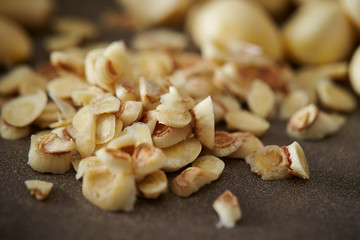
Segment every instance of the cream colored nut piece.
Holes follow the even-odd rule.
[[[31,143],[29,152],[28,157],[28,163],[31,167],[33,169],[39,172],[48,172],[56,174],[62,174],[66,172],[70,169],[71,165],[70,161],[72,155],[70,151],[65,153],[57,154],[48,154],[44,153],[40,147],[44,138],[46,141],[47,135],[42,136],[31,135]]]
[[[286,153],[279,146],[273,145],[269,145],[255,152],[249,154],[246,158],[246,163],[251,166],[251,171],[261,176],[263,180],[276,180],[290,177],[287,165],[288,164],[287,159]]]
[[[2,36],[0,40],[0,65],[5,66],[10,66],[16,63],[26,60],[31,56],[33,49],[32,45],[31,40],[24,30],[15,22],[3,16],[0,16],[0,36]]]
[[[194,98],[199,99],[203,99],[210,95],[215,89],[215,87],[212,81],[212,77],[204,76],[192,76],[188,78],[187,77],[185,84],[185,88],[188,95]]]
[[[133,55],[133,75],[135,79],[143,77],[155,80],[160,77],[165,77],[169,75],[173,72],[174,68],[174,62],[170,54],[166,52],[162,51],[141,51]]]
[[[242,139],[237,137],[237,135],[234,135],[230,133],[223,131],[216,131],[214,135],[214,148],[211,150],[214,155],[218,157],[224,157],[229,155],[236,151],[241,145],[242,145],[243,141]]]
[[[148,125],[151,136],[153,134],[155,129],[157,125],[157,115],[155,111],[156,110],[152,110],[145,112],[143,115],[142,122],[146,123]],[[154,144],[156,145],[155,142]]]
[[[358,32],[360,32],[360,17],[358,13],[360,12],[360,5],[359,1],[355,0],[341,0],[340,3],[342,8],[346,14],[348,18],[352,21],[357,28]]]
[[[119,114],[118,112],[120,120],[123,122],[124,127],[128,126],[134,122],[138,121],[141,119],[143,111],[143,106],[142,102],[138,101],[127,101],[122,105]]]
[[[276,99],[275,95],[273,91],[268,84],[260,80],[255,80],[252,84],[249,92],[247,96],[247,103],[250,110],[254,113],[263,118],[267,118],[271,116],[274,112],[276,104]]]
[[[229,158],[238,158],[245,159],[247,155],[260,149],[264,147],[263,142],[262,144],[261,140],[251,133],[247,132],[235,132],[231,134],[234,135],[238,138],[242,140],[242,143],[238,149],[234,152],[227,156]]]
[[[168,107],[176,108],[177,110],[182,111],[188,110],[192,109],[195,105],[196,104],[194,100],[190,97],[186,95],[181,95],[178,90],[175,87],[171,86],[169,88],[169,92],[162,95],[161,94],[160,100],[162,104]]]
[[[68,98],[70,98],[73,91],[78,90],[82,90],[87,89],[89,85],[80,79],[82,78],[77,77],[73,75],[66,75],[54,79],[49,82],[47,86],[47,89],[50,95],[63,99]]]
[[[158,122],[163,124],[169,126],[177,128],[182,128],[186,126],[191,122],[192,116],[190,112],[186,110],[184,111],[172,108],[172,107],[161,104],[156,108],[157,118]]]
[[[41,152],[47,154],[61,154],[70,152],[76,148],[76,146],[72,139],[64,139],[60,138],[57,134],[53,132],[45,135],[41,137],[41,140],[39,140],[38,147]]]
[[[139,83],[139,89],[141,100],[145,108],[145,109],[152,110],[156,108],[160,103],[160,96],[165,93],[165,92],[157,82],[141,77]]]
[[[360,95],[360,69],[359,71],[360,63],[360,46],[358,46],[352,56],[349,67],[349,77],[352,88],[357,94],[358,95]]]
[[[67,101],[54,96],[50,94],[50,97],[56,105],[57,107],[61,112],[61,116],[62,116],[66,119],[70,119],[75,115],[76,111],[73,105],[68,102]]]
[[[93,204],[98,207],[104,210],[112,211],[116,211],[120,210],[128,212],[132,210],[134,206],[136,199],[136,187],[134,178],[132,175],[120,173],[116,174],[110,171],[108,167],[104,166],[90,168],[85,174],[83,178],[82,188],[82,192],[85,198]]]
[[[76,173],[75,177],[77,180],[81,179],[88,170],[95,167],[103,166],[105,164],[96,156],[89,156],[91,157],[86,157],[81,159],[78,165],[77,173]]]
[[[226,113],[225,117],[226,125],[227,123],[227,128],[231,130],[238,130],[248,132],[250,132],[257,136],[261,136],[267,131],[270,126],[270,123],[264,119],[247,111],[243,110],[239,110],[241,111],[234,111]]]
[[[190,133],[192,129],[193,128],[189,125],[183,128],[177,128],[171,127],[161,124],[157,124],[157,125],[153,133],[152,137],[154,145],[159,148],[164,148],[169,147],[178,143],[186,139]]]
[[[333,62],[345,59],[350,53],[354,45],[355,36],[354,31],[345,16],[338,1],[308,1],[301,5],[284,26],[283,30],[284,42],[288,55],[299,63],[311,65],[321,64]],[[306,31],[303,29],[309,29]]]
[[[64,34],[70,34],[68,35],[74,34],[78,35],[81,39],[87,39],[95,37],[97,34],[97,30],[95,25],[89,21],[85,19],[76,17],[62,17],[57,19],[56,18],[54,25],[54,30],[59,33]]]
[[[216,226],[219,228],[223,227],[223,226],[227,228],[233,228],[236,224],[236,222],[240,220],[242,216],[242,213],[237,197],[232,194],[231,191],[227,190],[217,198],[214,202],[212,206],[219,216],[220,219],[218,224]]]
[[[155,147],[147,143],[141,143],[140,145],[136,146],[134,152],[132,156],[133,160],[132,161],[133,171],[136,176],[143,176],[151,173],[161,168],[166,164],[167,158],[166,156],[161,149]]]
[[[47,101],[47,95],[42,91],[40,90],[35,93],[19,97],[16,98],[6,103],[2,108],[1,114],[3,119],[8,123],[13,126],[18,127],[23,127],[28,125],[35,121],[37,117],[39,117],[46,105]]]
[[[92,86],[87,89],[83,90],[76,90],[72,91],[71,96],[71,98],[75,106],[82,106],[90,104],[91,100],[95,98],[100,95],[104,94],[104,91],[101,89],[94,86]]]
[[[216,102],[223,108],[224,112],[228,112],[241,110],[242,107],[241,106],[240,102],[234,96],[227,94],[217,94],[213,96],[212,97],[213,102]]]
[[[201,47],[206,41],[216,41],[222,43],[233,41],[248,42],[258,45],[262,48],[266,55],[268,55],[275,59],[280,59],[282,56],[282,46],[279,32],[275,24],[262,7],[252,1],[234,1],[229,0],[225,1],[214,1],[207,2],[200,7],[194,8],[190,12],[187,19],[187,26],[191,36],[195,43],[197,45]],[[257,31],[258,29],[262,29],[262,31]]]
[[[46,91],[47,82],[48,82],[44,77],[34,72],[33,71],[30,75],[25,78],[24,79],[19,86],[19,94],[21,95],[25,95],[33,93],[35,93],[39,90],[44,91]]]
[[[292,116],[289,120],[287,126],[287,131],[288,135],[294,138],[299,139],[312,139],[314,140],[321,139],[329,135],[334,134],[339,131],[346,122],[346,118],[340,115],[336,114],[331,114],[319,111],[315,105],[310,105],[301,109]]]
[[[142,51],[147,50],[156,50],[175,51],[179,51],[183,50],[187,47],[188,43],[188,39],[184,34],[174,31],[170,29],[163,28],[159,28],[154,30],[149,30],[142,32],[138,33],[133,39],[131,44],[134,49]]]
[[[310,104],[310,98],[306,91],[304,90],[295,90],[285,97],[281,102],[279,111],[279,115],[280,119],[287,119],[289,118],[296,112],[300,109]]]
[[[128,81],[124,80],[120,81],[118,81],[115,86],[115,91],[117,99],[118,97],[122,102],[131,101],[135,101],[137,98],[136,94],[135,89],[132,83]]]
[[[50,124],[58,121],[60,116],[61,117],[62,117],[60,111],[54,102],[48,102],[42,113],[40,115],[36,120],[34,123],[36,125],[40,127],[41,128],[47,128]]]
[[[209,171],[196,167],[188,167],[183,171],[176,177],[173,179],[170,187],[172,191],[172,192],[181,197],[188,197],[192,194],[196,192],[202,187],[208,184],[217,179],[217,175]]]
[[[196,159],[192,164],[193,167],[197,167],[203,169],[212,173],[215,174],[217,180],[219,178],[223,171],[225,166],[225,163],[220,159],[214,156],[210,155],[205,155]]]
[[[209,96],[203,100],[196,105],[192,110],[192,114],[194,115],[195,123],[195,134],[196,136],[204,146],[210,149],[214,149],[215,123],[214,114],[212,101],[210,96]]]
[[[202,148],[202,146],[199,140],[195,138],[189,138],[170,147],[162,149],[164,153],[167,157],[167,161],[165,165],[162,169],[167,172],[170,172],[178,170],[183,167],[192,162],[196,160],[196,159],[200,153]]]
[[[97,156],[99,160],[108,166],[110,170],[116,173],[121,173],[132,174],[133,170],[132,169],[132,159],[130,155],[122,150],[109,148],[102,148],[96,152],[96,156]]]
[[[326,108],[330,110],[345,112],[351,112],[355,110],[357,106],[357,99],[353,96],[351,92],[337,84],[334,83],[327,79],[323,79],[318,83],[317,87],[317,91],[321,104]]]
[[[284,150],[287,158],[286,159],[290,174],[297,176],[304,179],[309,179],[309,169],[305,154],[303,150],[299,144],[296,141],[291,144],[287,146],[282,147]]]
[[[95,115],[98,115],[106,113],[114,113],[120,110],[120,100],[114,96],[105,94],[106,95],[101,95],[91,100],[90,103],[94,105],[94,107],[93,111]]]
[[[39,28],[43,27],[49,23],[49,19],[54,11],[55,7],[55,1],[51,0],[36,0],[32,1],[22,0],[11,0],[13,1],[2,0],[0,6],[0,13],[9,17],[13,19],[23,25],[27,27],[34,28]]]
[[[168,184],[167,178],[165,173],[161,170],[156,170],[156,171],[149,174],[145,176],[145,178],[140,181],[137,185],[138,195],[145,198],[149,199],[153,199],[157,198],[162,194],[166,193],[167,192]]]
[[[56,51],[51,53],[50,55],[50,59],[51,63],[54,67],[62,72],[72,74],[83,77],[85,75],[84,64],[84,55],[82,51],[77,51],[77,49],[72,50],[74,51]]]
[[[116,125],[116,119],[114,114],[109,113],[107,114],[98,115],[96,121],[96,134],[95,132],[96,140],[96,144],[103,144],[108,142],[113,139],[115,135]]]
[[[15,127],[11,125],[10,125],[1,118],[0,121],[0,136],[4,139],[10,140],[14,140],[21,139],[21,138],[29,136],[31,131],[30,126],[20,127]]]
[[[53,185],[53,183],[39,180],[27,180],[26,179],[25,184],[28,190],[30,190],[31,195],[34,195],[37,200],[42,200],[46,199],[49,195],[52,189]]]
[[[93,108],[91,105],[87,105],[78,110],[78,111],[74,116],[72,120],[72,126],[74,127],[76,134],[76,141],[77,149],[82,156],[85,157],[89,156],[93,153],[95,149],[96,139],[96,118],[93,112]]]

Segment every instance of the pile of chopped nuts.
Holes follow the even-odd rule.
[[[342,86],[348,75],[354,92],[360,94],[360,46],[355,52],[349,65],[343,58],[349,55],[348,49],[333,48],[333,54],[326,55],[321,49],[310,58],[306,50],[318,40],[319,30],[305,34],[301,43],[297,34],[308,16],[314,16],[313,8],[322,8],[321,15],[328,16],[332,14],[338,25],[327,25],[343,29],[344,35],[336,33],[340,45],[350,45],[354,42],[352,28],[348,27],[346,17],[336,2],[308,1],[300,4],[299,9],[284,28],[285,47],[281,45],[279,30],[261,6],[243,1],[209,1],[192,10],[187,20],[191,37],[201,50],[201,53],[187,52],[188,42],[187,35],[165,28],[139,32],[133,39],[130,50],[123,41],[79,47],[82,40],[94,37],[97,31],[91,23],[72,18],[58,19],[55,25],[55,35],[46,39],[46,47],[50,52],[50,67],[35,69],[25,65],[17,65],[0,79],[0,134],[2,138],[12,140],[29,136],[32,127],[43,130],[31,136],[28,164],[36,171],[63,175],[73,167],[76,172],[76,179],[82,182],[82,192],[85,198],[93,204],[105,210],[116,211],[132,211],[137,197],[153,199],[165,194],[169,188],[174,194],[187,198],[220,177],[227,163],[220,157],[244,159],[254,173],[260,175],[263,180],[276,180],[295,176],[309,180],[309,169],[303,149],[296,141],[286,146],[263,145],[261,138],[271,126],[271,120],[277,118],[288,120],[286,131],[289,136],[297,140],[318,140],[338,132],[346,122],[346,116],[339,114],[354,112],[357,107],[357,99],[351,91]],[[233,227],[236,221],[241,218],[241,211],[237,199],[229,190],[215,201],[213,206],[220,216],[220,226]],[[49,194],[52,184],[27,180],[26,185],[38,199],[43,199]],[[308,65],[294,70],[290,65],[280,60],[285,51],[295,62]],[[169,184],[166,173],[180,170],[179,174]],[[225,24],[235,27],[232,33],[223,32]],[[218,131],[215,124],[223,124],[228,131]],[[182,14],[191,4],[186,2],[180,10]],[[164,21],[170,13],[164,13],[162,18],[150,21]],[[140,23],[145,24],[149,20],[143,13]],[[131,8],[136,2],[121,0]],[[259,34],[256,28],[266,29]],[[245,19],[234,21],[237,16]]]

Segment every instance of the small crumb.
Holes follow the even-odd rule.
[[[15,173],[13,174],[17,174],[18,172],[19,171],[15,169],[13,172]]]

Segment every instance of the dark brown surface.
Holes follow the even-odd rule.
[[[283,239],[360,239],[360,109],[356,113],[348,116],[348,121],[344,129],[336,135],[322,141],[300,142],[306,154],[310,169],[310,180],[295,178],[273,181],[264,181],[250,171],[250,167],[242,160],[225,160],[226,168],[219,180],[203,188],[197,193],[187,199],[179,198],[170,192],[156,200],[138,200],[132,213],[113,213],[103,211],[89,203],[81,194],[81,182],[74,179],[74,169],[64,175],[41,174],[34,171],[26,164],[29,145],[29,139],[14,141],[6,141],[0,138],[0,239],[174,239]],[[243,219],[232,229],[219,229],[215,228],[218,218],[211,206],[215,198],[226,189],[230,189],[238,198],[243,211]],[[78,1],[73,4],[59,6],[59,14],[79,14],[91,17],[95,22],[97,12],[109,6],[115,6],[113,2],[93,1]],[[45,202],[40,202],[30,195],[24,183],[28,179],[39,179],[54,182],[54,188],[49,198]],[[273,121],[270,129],[262,139],[265,144],[287,145],[294,141],[285,134],[285,122]],[[123,34],[104,32],[101,38],[117,41]],[[39,52],[36,59],[45,55]],[[61,1],[62,4],[70,1]]]

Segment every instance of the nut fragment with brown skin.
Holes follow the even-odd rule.
[[[205,155],[196,159],[192,164],[193,167],[197,167],[206,170],[215,174],[217,180],[219,178],[223,171],[225,166],[225,163],[220,159],[214,156],[210,155]]]
[[[261,140],[251,133],[247,132],[235,132],[231,134],[234,135],[238,138],[242,140],[242,143],[238,149],[226,157],[231,158],[238,158],[245,159],[247,155],[260,149],[264,147],[263,142],[262,144]]]
[[[240,220],[242,216],[242,214],[240,206],[237,197],[232,194],[231,191],[227,190],[217,198],[214,202],[212,206],[219,216],[220,220],[216,227],[220,228],[221,227],[232,228],[235,226],[236,222]]]
[[[53,185],[53,183],[39,180],[27,180],[26,179],[25,184],[28,190],[30,190],[30,194],[36,196],[34,197],[38,200],[42,200],[46,199],[49,195],[52,189]]]
[[[291,144],[287,146],[283,146],[282,149],[284,150],[286,158],[285,159],[287,163],[287,167],[289,168],[289,173],[304,179],[309,179],[309,169],[305,154],[303,150],[299,144],[296,141]]]
[[[287,158],[285,153],[281,147],[274,145],[268,145],[261,149],[248,155],[245,160],[251,167],[251,171],[261,176],[263,180],[276,180],[290,177],[287,165],[288,165]]]
[[[170,187],[172,191],[172,192],[181,197],[188,197],[192,194],[196,192],[202,187],[217,179],[217,175],[209,171],[196,167],[188,167],[183,171],[176,177],[173,180]]]
[[[134,178],[132,175],[121,173],[115,173],[111,171],[107,166],[100,166],[91,168],[86,172],[83,178],[82,188],[82,192],[85,198],[93,204],[98,207],[104,210],[111,211],[116,211],[120,210],[128,212],[132,210],[134,206],[136,199],[136,187]]]
[[[167,156],[167,161],[165,165],[162,169],[167,172],[170,172],[178,170],[183,167],[192,162],[197,158],[201,151],[202,147],[202,146],[199,140],[195,138],[189,138],[172,146],[165,148],[162,149],[163,153]]]
[[[355,51],[352,56],[349,67],[349,77],[352,88],[357,94],[358,95],[360,95],[360,72],[359,68],[360,64],[360,45]]]
[[[264,119],[247,111],[243,110],[239,110],[241,111],[234,111],[226,113],[225,118],[226,123],[229,130],[238,130],[246,132],[250,132],[257,136],[261,136],[267,131],[270,126],[270,123]]]
[[[135,148],[134,152],[132,156],[133,158],[132,162],[133,170],[134,174],[138,176],[143,176],[151,173],[161,168],[165,165],[167,160],[167,156],[164,154],[162,150],[151,145],[147,143],[142,143],[135,147]]]
[[[161,124],[157,124],[156,128],[154,130],[152,137],[154,145],[159,148],[164,148],[169,147],[178,143],[186,139],[190,133],[192,128],[190,124],[183,128],[177,128],[171,127]]]
[[[233,153],[240,147],[243,142],[243,140],[235,135],[232,134],[224,131],[217,131],[215,132],[214,143],[214,148],[211,150],[214,155],[218,157],[222,157],[227,156]]]
[[[165,92],[158,83],[142,77],[139,82],[139,89],[141,100],[143,104],[145,109],[150,110],[152,110],[156,108],[160,103],[160,96],[165,93]]]
[[[85,57],[82,51],[77,51],[77,49],[75,49],[71,51],[55,51],[50,54],[50,57],[51,63],[55,68],[61,72],[73,74],[83,77],[85,76],[84,63],[84,59]]]
[[[61,154],[70,152],[76,148],[76,146],[72,139],[66,140],[67,139],[62,139],[55,133],[50,133],[43,136],[39,140],[38,146],[39,150],[40,151],[46,154]]]
[[[330,114],[319,110],[314,104],[310,104],[296,112],[289,120],[287,126],[287,131],[288,135],[294,138],[299,139],[309,139],[318,140],[330,135],[334,134],[339,131],[346,122],[346,118],[340,115],[336,114]]]
[[[138,195],[145,198],[149,199],[153,199],[157,198],[162,194],[163,194],[167,192],[168,184],[167,178],[165,173],[161,170],[155,170],[157,171],[151,173],[147,175],[139,182],[137,184]]]
[[[68,148],[70,151],[61,153],[49,154],[42,151],[46,149],[46,144],[48,137],[48,135],[40,136],[32,135],[30,148],[28,156],[28,164],[35,170],[39,172],[48,172],[56,174],[62,174],[68,171],[71,166],[71,148]]]

